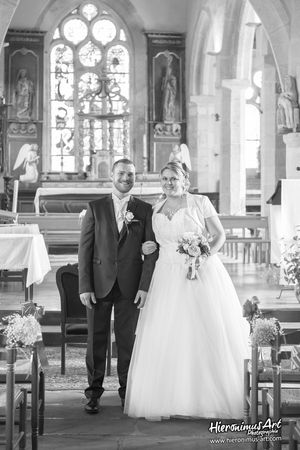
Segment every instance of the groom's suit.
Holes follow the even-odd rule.
[[[157,256],[157,252],[142,258],[141,247],[143,242],[155,239],[152,227],[152,206],[131,196],[126,209],[134,215],[134,219],[122,228],[119,234],[116,221],[112,196],[108,195],[100,199],[89,203],[86,214],[83,221],[79,249],[79,293],[94,292],[98,302],[91,309],[87,308],[88,326],[89,331],[86,361],[87,365],[89,386],[86,390],[86,397],[100,397],[103,391],[102,384],[104,378],[107,343],[112,306],[114,305],[114,322],[116,341],[118,353],[118,373],[120,385],[119,394],[124,399],[128,372],[133,343],[138,311],[133,302],[138,290],[148,291]]]

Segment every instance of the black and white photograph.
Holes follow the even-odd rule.
[[[6,450],[15,448],[38,450],[229,450],[300,450],[300,4],[297,0],[0,0],[0,441]]]

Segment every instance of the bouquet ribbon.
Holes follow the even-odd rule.
[[[197,278],[196,277],[196,258],[193,258],[191,264],[191,279]]]

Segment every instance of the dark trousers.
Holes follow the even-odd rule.
[[[102,386],[105,374],[108,337],[110,332],[110,328],[112,307],[114,307],[114,327],[118,357],[117,364],[117,369],[120,387],[119,394],[121,398],[125,398],[128,371],[135,337],[135,331],[139,312],[132,300],[128,300],[123,297],[118,285],[117,280],[111,291],[105,298],[99,299],[92,309],[87,308],[88,334],[86,361],[89,387],[84,391],[87,398],[95,397],[99,398],[102,394],[104,390]]]

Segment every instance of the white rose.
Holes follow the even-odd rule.
[[[127,222],[131,222],[134,218],[134,216],[132,212],[131,211],[127,211],[125,214],[125,218]]]

